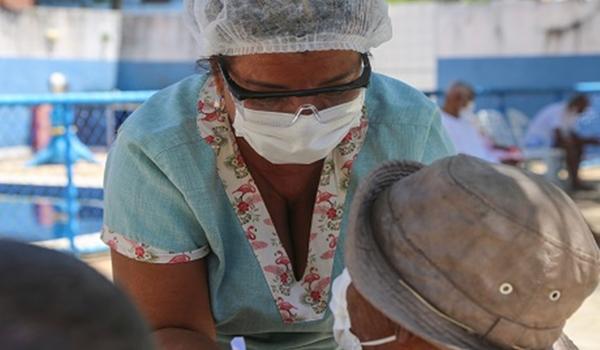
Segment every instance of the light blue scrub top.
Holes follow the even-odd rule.
[[[211,304],[219,341],[225,348],[233,336],[244,336],[249,349],[273,350],[296,349],[334,349],[335,345],[332,335],[333,317],[328,310],[323,320],[287,325],[283,323],[266,281],[223,187],[216,170],[215,153],[200,137],[196,122],[199,91],[209,74],[192,76],[154,95],[125,122],[109,155],[105,179],[105,224],[107,228],[136,241],[171,252],[187,252],[209,246],[211,252],[205,259],[208,271]],[[352,177],[346,200],[346,214],[359,181],[383,162],[390,160],[410,160],[428,163],[453,154],[453,147],[442,129],[438,108],[420,92],[396,80],[374,73],[367,94],[366,102],[369,126],[365,142],[353,166]],[[344,215],[332,278],[338,277],[343,268],[343,250],[348,216]]]

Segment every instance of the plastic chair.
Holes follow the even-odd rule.
[[[505,119],[500,111],[490,109],[478,111],[477,116],[484,133],[498,145],[509,147],[516,146],[520,148],[522,152],[524,161],[524,167],[530,169],[533,161],[540,161],[546,165],[545,179],[560,185],[561,181],[559,175],[564,166],[564,161],[565,155],[562,149],[546,147],[528,147],[525,143],[525,137],[530,121],[526,114],[516,109],[509,108]]]
[[[524,149],[525,145],[524,143],[526,134],[530,123],[529,117],[523,112],[517,109],[509,108],[506,113],[506,119],[517,142],[518,146]]]
[[[485,109],[478,111],[477,116],[481,130],[495,145],[506,147],[519,146],[511,128],[504,117],[499,111],[491,109]]]

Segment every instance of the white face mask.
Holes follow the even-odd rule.
[[[462,108],[459,112],[459,117],[462,118],[468,118],[472,117],[475,113],[476,109],[476,106],[474,101],[470,101],[468,105]]]
[[[351,282],[350,276],[346,268],[341,275],[334,280],[332,287],[332,299],[330,304],[330,308],[334,317],[334,325],[333,329],[334,337],[336,341],[342,350],[361,350],[363,346],[378,346],[394,342],[398,339],[395,335],[382,339],[365,342],[361,342],[356,335],[351,332],[351,326],[350,317],[347,308],[347,302],[346,298],[347,290]]]
[[[365,92],[363,88],[358,97],[349,102],[320,111],[311,105],[302,106],[296,114],[261,111],[245,108],[242,103],[236,103],[236,114],[233,126],[237,137],[243,137],[257,153],[273,164],[309,164],[325,158],[342,140],[352,128],[359,126],[365,99]],[[308,112],[311,114],[302,114]]]

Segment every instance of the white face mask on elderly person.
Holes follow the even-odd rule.
[[[330,304],[330,308],[334,317],[334,337],[339,346],[344,350],[360,350],[364,347],[368,347],[379,346],[395,342],[399,339],[395,334],[383,338],[366,341],[361,341],[356,335],[352,333],[351,327],[351,320],[348,311],[347,295],[348,289],[351,283],[351,279],[347,270],[344,270],[342,274],[336,278],[333,284],[332,291],[332,299]]]
[[[461,108],[460,112],[459,113],[459,117],[462,119],[467,119],[473,117],[476,111],[476,105],[474,101],[470,101],[465,107]]]

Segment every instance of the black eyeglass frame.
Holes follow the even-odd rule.
[[[362,53],[361,56],[363,64],[363,72],[359,78],[351,82],[337,86],[325,87],[303,90],[281,91],[271,91],[261,92],[249,90],[238,85],[231,77],[228,71],[225,67],[226,65],[225,59],[222,55],[218,57],[218,65],[231,93],[237,100],[242,101],[250,99],[264,99],[275,98],[302,97],[313,96],[328,93],[338,93],[368,87],[372,72],[372,68],[370,62],[368,53]]]

